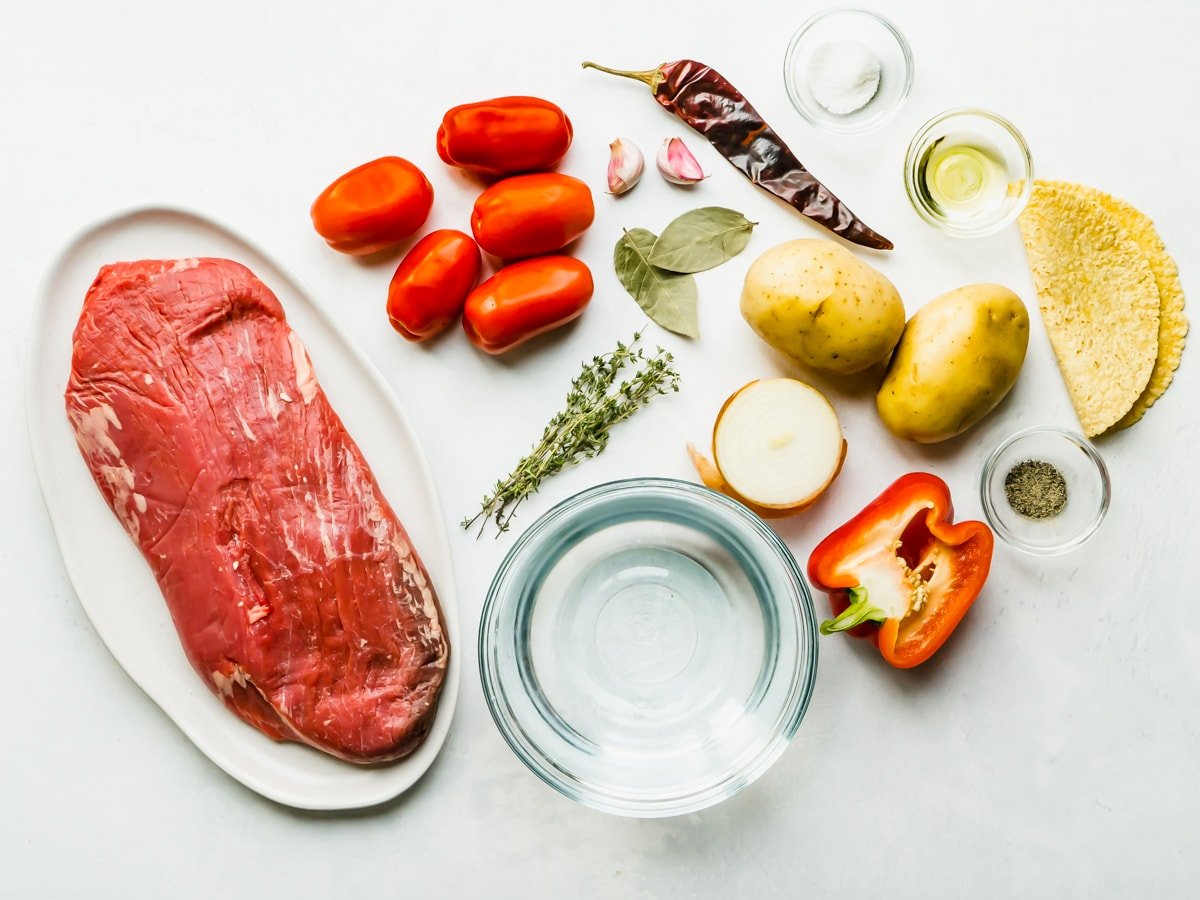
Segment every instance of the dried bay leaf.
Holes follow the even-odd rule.
[[[737,211],[720,207],[702,207],[680,215],[667,226],[654,244],[648,258],[652,265],[678,273],[696,273],[716,267],[737,255],[746,247],[756,224]]]
[[[650,254],[658,239],[655,234],[644,228],[626,229],[614,248],[614,265],[618,279],[647,315],[660,326],[674,333],[694,338],[699,336],[696,283],[692,275],[669,272],[650,263]]]

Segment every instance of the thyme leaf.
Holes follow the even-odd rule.
[[[481,536],[489,520],[495,523],[499,535],[509,529],[516,511],[524,499],[538,490],[545,479],[585,459],[597,456],[607,445],[612,427],[626,419],[656,396],[678,391],[679,376],[673,365],[674,357],[660,346],[650,355],[636,345],[642,334],[638,331],[628,344],[619,341],[614,351],[591,358],[572,382],[563,407],[548,423],[540,438],[507,476],[497,481],[473,517],[465,518],[460,524],[466,530],[479,521]],[[618,378],[626,367],[632,368],[630,374],[618,384]]]

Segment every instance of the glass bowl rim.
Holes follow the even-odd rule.
[[[1037,556],[1054,556],[1063,554],[1083,544],[1094,534],[1106,516],[1111,500],[1111,480],[1106,464],[1090,441],[1082,434],[1061,426],[1041,425],[1019,430],[1001,441],[991,453],[983,466],[980,481],[980,495],[984,513],[989,525],[1009,544],[1022,551]],[[989,489],[1002,454],[1020,441],[1038,434],[1051,434],[1067,440],[1082,450],[1101,479],[1100,501],[1096,511],[1088,525],[1072,537],[1053,545],[1039,546],[1030,544],[1005,525],[991,498]]]
[[[792,105],[805,121],[817,128],[829,133],[849,135],[866,133],[877,129],[890,120],[904,104],[910,93],[914,82],[915,66],[911,47],[901,31],[886,17],[870,9],[859,7],[831,7],[813,14],[800,25],[791,37],[784,57],[783,74],[786,93]],[[802,41],[821,21],[840,14],[848,14],[872,19],[890,33],[900,50],[904,61],[905,77],[902,89],[888,110],[863,122],[840,124],[838,120],[814,115],[802,100],[793,72],[793,63]]]
[[[1015,221],[1024,209],[1031,195],[1036,174],[1031,150],[1022,132],[1007,118],[990,110],[978,107],[961,106],[948,109],[931,117],[919,127],[908,144],[904,160],[904,178],[905,190],[912,207],[925,222],[948,236],[963,238],[977,238],[995,234]],[[1003,216],[976,227],[962,227],[936,216],[920,201],[916,171],[919,160],[919,151],[935,127],[951,119],[971,117],[986,119],[997,125],[1010,136],[1024,164],[1024,174],[1022,190],[1015,203]]]
[[[782,754],[798,730],[812,698],[816,677],[819,651],[817,619],[809,585],[797,560],[777,533],[747,507],[718,492],[689,481],[659,477],[636,477],[609,481],[583,489],[554,505],[523,532],[506,554],[490,585],[481,611],[477,645],[478,666],[486,706],[501,736],[514,754],[537,778],[560,794],[583,805],[612,814],[642,818],[674,816],[699,811],[731,797],[765,773]],[[560,766],[529,738],[513,713],[495,667],[490,664],[494,644],[495,620],[502,606],[500,590],[507,587],[512,571],[528,546],[588,500],[663,489],[720,508],[733,515],[748,533],[762,540],[765,550],[781,563],[792,589],[782,606],[793,608],[798,640],[798,652],[786,703],[780,707],[771,734],[736,771],[691,793],[665,798],[640,799],[626,795],[608,794],[591,787]]]

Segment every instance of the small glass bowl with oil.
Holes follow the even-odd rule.
[[[939,114],[923,125],[909,144],[904,164],[906,192],[915,210],[929,224],[949,235],[966,238],[983,237],[997,232],[1015,221],[1029,200],[1034,176],[1032,156],[1024,138],[1012,123],[995,113],[973,108],[958,108]]]

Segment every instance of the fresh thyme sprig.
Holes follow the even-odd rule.
[[[592,358],[573,381],[563,409],[552,418],[540,439],[507,477],[497,482],[475,515],[462,521],[465,530],[481,519],[480,535],[489,520],[494,521],[500,534],[507,531],[518,507],[525,498],[539,489],[544,479],[584,459],[597,456],[607,445],[612,427],[630,416],[656,396],[678,391],[679,376],[673,367],[673,356],[659,346],[652,355],[635,346],[642,333],[637,331],[629,344],[619,343],[614,351]],[[635,367],[631,375],[617,385],[617,376],[629,364]]]

